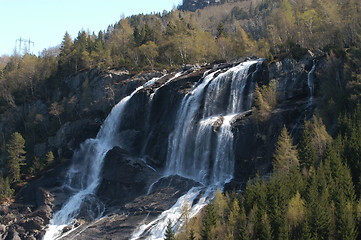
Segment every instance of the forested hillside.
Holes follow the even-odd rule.
[[[66,121],[86,121],[90,116],[95,119],[93,131],[98,127],[118,98],[114,80],[109,80],[104,91],[106,95],[106,105],[98,106],[96,101],[90,102],[91,88],[98,88],[86,81],[82,84],[68,82],[71,77],[87,74],[103,74],[107,71],[120,71],[129,77],[138,76],[138,72],[172,71],[191,64],[196,65],[231,62],[244,57],[255,56],[266,59],[268,63],[277,63],[285,58],[300,60],[307,54],[319,53],[323,69],[315,73],[320,82],[317,87],[315,115],[310,119],[304,119],[301,136],[292,137],[292,129],[285,128],[281,131],[273,134],[279,136],[273,158],[273,171],[266,176],[257,176],[249,180],[241,192],[218,193],[212,203],[194,219],[187,219],[185,227],[176,234],[176,239],[353,239],[361,239],[361,52],[361,2],[357,0],[240,0],[236,1],[216,1],[212,4],[193,9],[186,8],[187,1],[178,9],[188,9],[193,11],[177,10],[146,15],[142,14],[124,18],[99,33],[81,31],[73,38],[66,32],[59,47],[46,49],[38,56],[32,54],[5,56],[0,57],[0,202],[9,202],[20,187],[32,178],[41,176],[47,170],[67,160],[68,156],[54,147],[40,145],[50,136],[55,136]],[[259,128],[266,126],[269,117],[277,107],[276,82],[256,87],[252,119]],[[175,223],[169,223],[166,239],[175,239],[172,227]],[[79,85],[73,96],[71,84]],[[79,88],[85,92],[76,92]]]

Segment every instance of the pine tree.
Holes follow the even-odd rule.
[[[25,147],[25,141],[21,134],[17,132],[16,132],[11,135],[9,142],[6,146],[8,157],[8,165],[10,180],[12,182],[16,182],[20,181],[21,177],[21,166],[25,165],[25,159],[26,161],[25,154],[26,154]]]
[[[257,235],[260,240],[271,240],[272,238],[272,230],[269,218],[267,214],[265,213],[264,213],[261,218],[261,221],[259,226]]]
[[[308,189],[306,205],[307,211],[307,219],[312,237],[316,239],[328,239],[331,228],[331,221],[332,217],[331,208],[329,200],[329,192],[327,188],[327,181],[325,178],[323,171],[323,166],[321,166],[316,175],[311,178]]]
[[[248,226],[247,222],[247,218],[246,213],[244,207],[241,207],[240,210],[238,225],[238,236],[239,237],[235,236],[235,239],[245,240],[249,240],[250,239],[249,234]]]
[[[167,226],[165,234],[165,236],[164,240],[175,240],[175,236],[174,232],[172,228],[172,224],[171,220],[169,220]]]
[[[211,232],[217,222],[217,216],[214,207],[213,202],[206,207],[206,211],[204,217],[203,216],[201,235],[201,240],[210,240],[211,238]]]
[[[353,207],[352,203],[348,201],[343,197],[342,196],[339,200],[338,205],[336,211],[336,219],[337,237],[338,239],[351,240],[356,240],[357,238],[357,228],[356,221],[355,217],[353,213]]]
[[[299,167],[298,153],[295,146],[292,144],[292,140],[285,126],[284,126],[278,139],[278,141],[276,145],[276,149],[274,155],[274,159],[273,166],[275,171],[281,173],[288,173],[293,169]]]
[[[11,188],[9,179],[7,178],[4,179],[1,175],[0,177],[0,203],[4,201],[5,201],[13,196],[14,192],[15,191]]]
[[[300,141],[298,145],[299,152],[300,162],[301,167],[308,170],[311,166],[314,166],[317,160],[317,155],[316,150],[314,144],[312,144],[312,135],[311,131],[309,127],[309,121],[305,121],[304,128],[301,135]]]
[[[63,40],[61,44],[60,51],[58,59],[59,59],[58,63],[59,71],[64,74],[68,74],[72,73],[73,69],[72,68],[72,60],[73,44],[72,40],[68,32],[66,32],[63,38]]]
[[[291,198],[290,202],[289,200],[286,216],[286,217],[288,224],[290,227],[290,231],[292,238],[298,238],[301,236],[302,224],[304,222],[306,213],[305,203],[301,196],[299,192],[297,192],[295,196]]]
[[[229,235],[235,238],[241,234],[237,233],[239,232],[238,224],[237,223],[241,221],[240,216],[240,208],[238,202],[239,201],[235,198],[232,202],[230,208],[229,214],[228,216],[228,220],[227,224],[229,228]]]

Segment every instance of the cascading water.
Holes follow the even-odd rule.
[[[189,192],[179,199],[173,207],[162,214],[156,219],[147,224],[142,226],[134,232],[131,239],[147,239],[158,240],[163,239],[166,226],[169,220],[174,224],[175,228],[182,226],[181,209],[187,205],[191,207],[190,212],[193,217],[201,208],[207,204],[217,188],[222,188],[224,184],[232,178],[234,170],[234,160],[232,122],[234,117],[251,108],[254,87],[253,74],[249,72],[250,67],[261,61],[247,61],[222,73],[218,71],[211,73],[203,78],[184,98],[178,111],[174,130],[169,139],[168,152],[165,175],[180,175],[195,180],[204,184],[206,188],[192,188]],[[193,205],[193,201],[201,192],[205,192],[197,203]]]
[[[142,227],[132,235],[132,240],[140,237],[150,239],[162,239],[168,219],[178,222],[177,227],[182,226],[180,209],[187,203],[191,206],[191,215],[197,213],[212,197],[217,188],[222,188],[224,184],[232,178],[234,170],[234,157],[232,123],[234,118],[239,114],[250,109],[253,97],[254,83],[253,75],[258,69],[250,70],[251,66],[262,61],[246,61],[224,72],[219,70],[206,72],[204,76],[200,81],[183,99],[177,113],[174,130],[169,137],[167,158],[164,176],[176,174],[202,183],[205,187],[192,188],[189,192],[179,199],[173,207],[162,214],[154,221]],[[121,124],[123,112],[129,101],[138,91],[155,83],[159,79],[152,79],[119,102],[113,109],[105,121],[95,139],[89,139],[83,143],[79,151],[74,154],[74,163],[68,172],[66,187],[74,193],[60,210],[54,214],[44,239],[53,239],[58,237],[65,226],[71,224],[87,202],[91,204],[91,209],[98,209],[90,216],[94,218],[102,216],[105,207],[97,199],[95,193],[100,181],[100,174],[104,158],[107,152],[114,147],[119,145],[118,128]],[[180,75],[178,74],[161,86],[162,87]],[[149,96],[150,103],[157,90]],[[140,153],[146,152],[144,145]],[[147,138],[142,144],[148,144]],[[197,203],[193,204],[194,199],[198,199]]]
[[[128,96],[122,99],[112,110],[102,125],[95,139],[89,139],[85,141],[77,152],[75,152],[73,158],[74,162],[67,174],[67,181],[64,187],[73,191],[74,193],[58,212],[56,212],[51,220],[47,231],[44,237],[45,240],[55,239],[60,235],[63,228],[72,223],[74,219],[79,212],[86,199],[91,199],[91,204],[97,204],[96,208],[94,208],[99,210],[94,214],[91,213],[93,218],[99,217],[103,214],[102,203],[96,200],[95,192],[97,187],[99,184],[101,168],[105,156],[107,152],[118,144],[116,140],[118,126],[121,124],[121,117],[126,106],[130,99],[139,91],[145,87],[149,86],[156,82],[159,78],[153,78],[142,86],[139,87]]]
[[[314,93],[315,75],[314,77],[315,73],[316,67],[317,64],[315,59],[313,62],[313,64],[312,68],[308,74],[307,84],[308,84],[310,100],[313,100]]]
[[[236,66],[223,73],[217,71],[210,74],[203,78],[202,82],[184,97],[177,115],[176,128],[169,138],[168,155],[166,169],[166,175],[172,175],[176,174],[193,179],[207,185],[214,184],[218,182],[223,183],[233,175],[233,159],[228,157],[232,155],[233,133],[232,135],[230,124],[234,115],[241,113],[250,108],[248,92],[254,92],[246,87],[252,88],[254,85],[249,77],[249,67],[257,63],[257,61],[247,61]],[[221,167],[217,165],[221,162],[223,166],[226,161],[230,167]]]

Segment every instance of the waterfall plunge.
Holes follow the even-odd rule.
[[[249,75],[249,67],[258,62],[256,61],[247,61],[236,66],[223,73],[214,72],[204,77],[201,83],[199,84],[185,96],[178,111],[174,130],[169,139],[168,153],[166,169],[165,175],[172,175],[177,174],[200,182],[207,185],[213,185],[218,183],[222,185],[233,176],[234,159],[233,154],[233,134],[231,131],[231,123],[234,116],[250,108],[250,104],[252,95],[253,89],[248,89],[254,87],[252,79]]]
[[[198,85],[185,96],[178,111],[174,130],[169,138],[168,155],[165,175],[172,175],[177,174],[203,183],[206,187],[199,187],[190,189],[187,194],[178,199],[172,208],[164,212],[154,220],[141,226],[132,234],[131,240],[139,239],[158,240],[164,239],[164,235],[168,221],[172,222],[175,229],[179,229],[183,226],[182,210],[190,206],[190,217],[194,216],[209,202],[217,188],[222,188],[224,184],[232,178],[234,170],[234,161],[232,121],[238,114],[250,109],[253,96],[254,85],[252,73],[248,69],[259,61],[249,61],[240,64],[223,73],[214,72],[204,77]],[[201,196],[197,203],[193,204],[194,199]]]

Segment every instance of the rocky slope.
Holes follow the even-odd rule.
[[[162,180],[151,194],[145,195],[150,185],[161,176],[160,172],[165,165],[168,140],[178,108],[183,97],[207,71],[226,70],[234,64],[219,64],[200,67],[185,67],[181,76],[175,78],[165,86],[157,90],[157,94],[153,94],[159,86],[173,78],[174,74],[164,77],[154,85],[146,87],[134,96],[126,109],[125,122],[118,131],[122,135],[127,136],[126,149],[114,148],[108,152],[102,171],[102,180],[96,196],[103,201],[107,216],[98,220],[95,224],[85,210],[81,212],[80,226],[75,231],[70,231],[63,239],[86,239],[90,236],[100,239],[108,238],[127,239],[141,221],[150,216],[149,221],[174,203],[180,195],[196,184],[189,180],[177,177],[172,181]],[[257,173],[264,174],[270,171],[274,145],[281,128],[286,125],[297,139],[302,120],[312,114],[314,106],[309,104],[307,79],[315,58],[319,61],[316,69],[317,81],[323,79],[317,72],[322,69],[324,58],[321,52],[316,54],[310,52],[300,60],[286,59],[269,63],[265,61],[252,70],[255,74],[254,78],[260,85],[268,83],[273,78],[279,82],[278,89],[280,103],[272,113],[270,119],[262,123],[255,121],[251,110],[239,117],[233,123],[236,164],[234,181],[227,185],[228,190],[238,188],[249,178]],[[59,89],[54,95],[57,101],[65,103],[65,110],[62,116],[62,124],[57,131],[42,142],[36,144],[34,152],[40,155],[50,149],[54,150],[58,157],[70,158],[73,152],[84,139],[95,136],[101,123],[109,111],[111,106],[130,93],[137,87],[154,77],[162,76],[163,72],[155,72],[132,75],[124,71],[115,71],[103,72],[92,70],[67,79],[67,85],[70,90],[65,97]],[[3,206],[0,221],[0,237],[8,239],[40,239],[53,212],[60,208],[68,193],[61,186],[69,164],[62,164],[48,171],[40,178],[23,187],[18,193],[15,202],[9,206]],[[147,100],[152,94],[153,98],[151,106]],[[70,99],[76,99],[74,104]],[[213,131],[218,131],[216,125]],[[39,105],[45,103],[33,103]]]
[[[225,2],[224,0],[223,1],[221,0],[183,0],[182,6],[181,4],[178,8],[178,9],[186,11],[193,11],[193,12],[199,9],[202,9],[208,6],[218,4]]]

